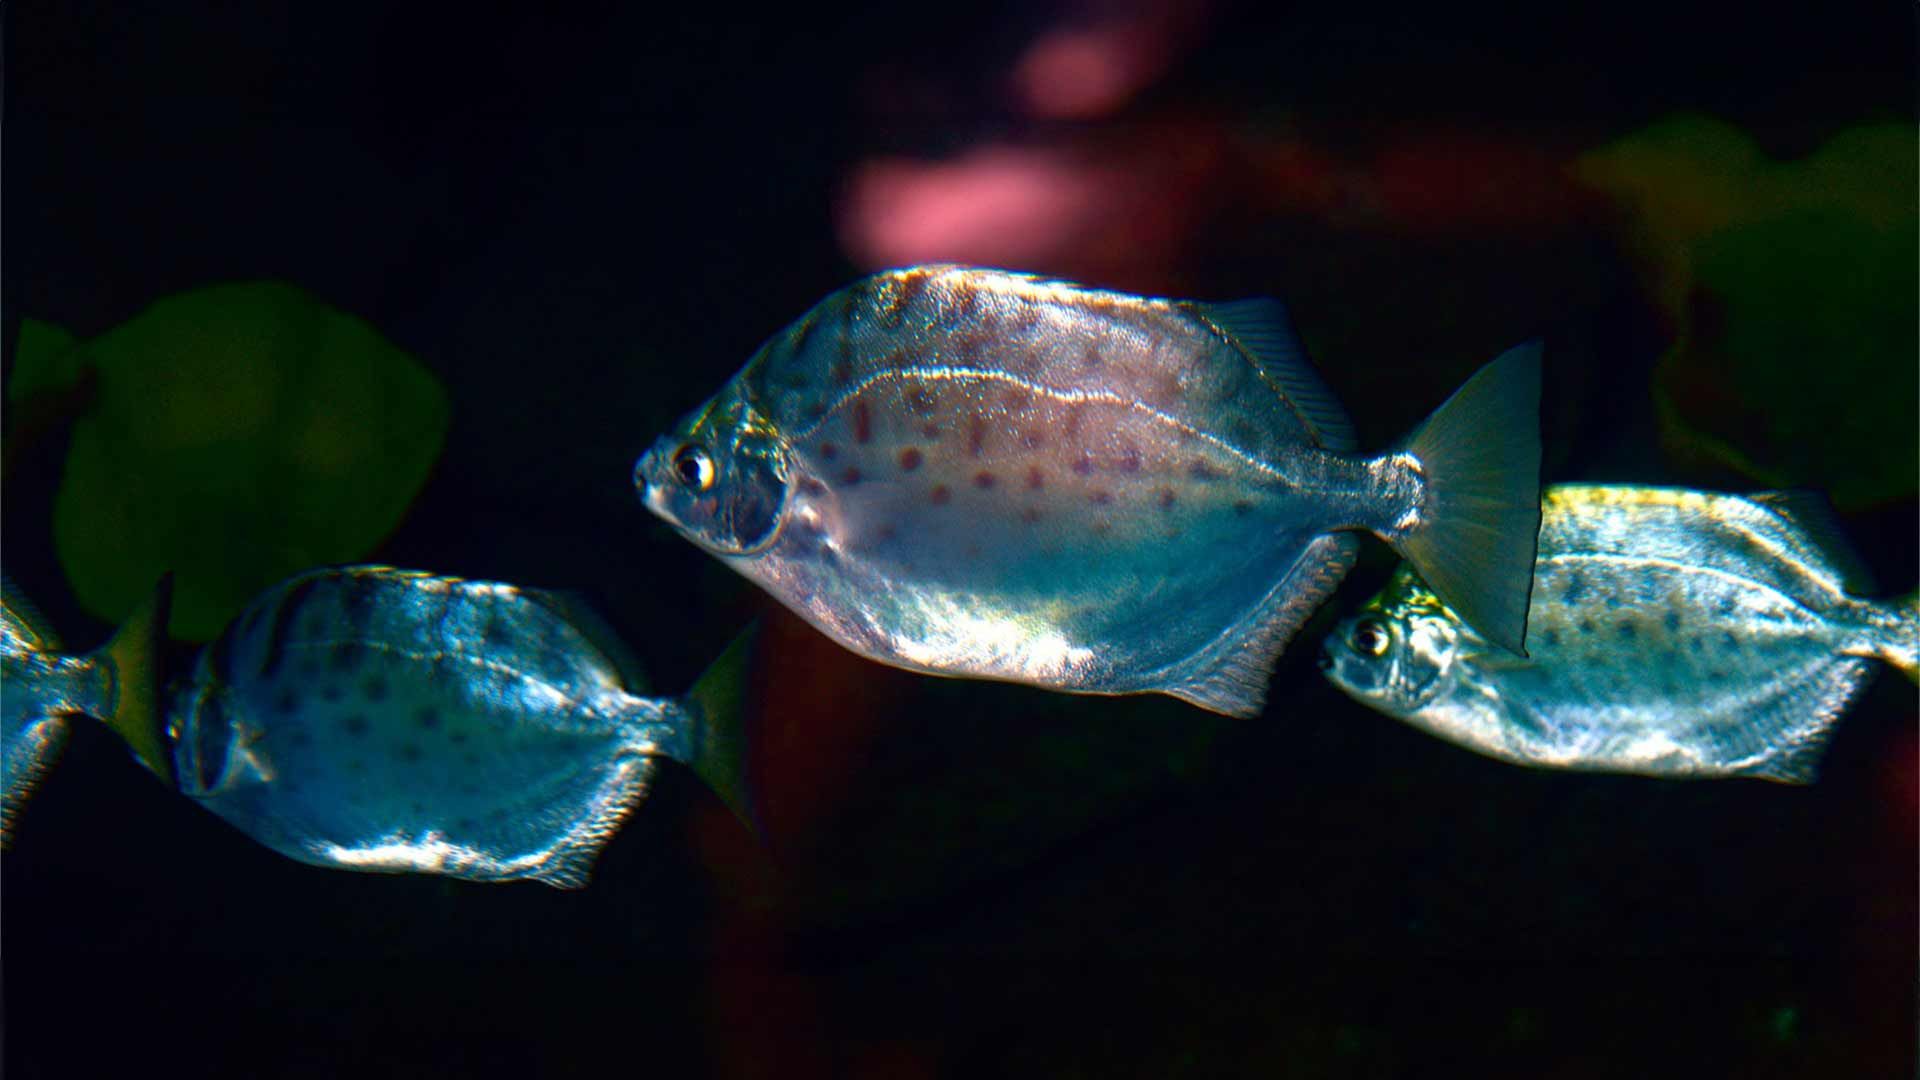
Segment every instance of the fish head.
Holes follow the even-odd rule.
[[[1324,643],[1320,663],[1328,678],[1348,695],[1377,710],[1399,718],[1411,717],[1446,692],[1455,672],[1461,637],[1461,624],[1407,565],[1403,564],[1387,587],[1354,615],[1340,622]]]
[[[633,478],[642,503],[698,545],[720,556],[749,556],[767,549],[778,537],[789,513],[789,457],[784,437],[742,396],[723,394],[655,443],[637,462]]]
[[[214,799],[271,780],[274,771],[264,755],[259,731],[244,722],[239,712],[230,705],[229,694],[223,687],[199,685],[177,696],[169,719],[167,732],[172,749],[176,783],[182,793],[200,800]]]

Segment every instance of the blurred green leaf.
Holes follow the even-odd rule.
[[[14,371],[6,393],[7,402],[17,404],[42,394],[66,392],[78,382],[83,364],[81,356],[75,349],[77,342],[72,334],[54,325],[22,317],[16,342]]]
[[[53,514],[58,555],[83,606],[101,618],[117,622],[147,594],[161,571],[177,571],[173,627],[176,637],[210,639],[255,593],[301,568],[361,558],[396,526],[438,457],[450,414],[444,389],[429,372],[367,324],[288,284],[266,282],[215,286],[167,298],[79,349],[99,375],[95,406],[77,422]]]
[[[1920,212],[1912,195],[1920,183],[1913,126],[1894,124],[1848,128],[1805,159],[1783,162],[1767,158],[1745,133],[1708,117],[1679,114],[1581,158],[1574,168],[1580,179],[1604,191],[1631,212],[1633,242],[1645,265],[1650,291],[1674,317],[1679,339],[1658,367],[1655,390],[1668,447],[1680,455],[1731,467],[1763,485],[1824,487],[1844,510],[1911,496],[1920,477],[1914,454],[1920,339],[1912,313],[1920,289]]]

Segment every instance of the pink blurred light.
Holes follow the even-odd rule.
[[[1059,119],[1086,119],[1112,114],[1167,71],[1178,53],[1184,50],[1205,18],[1205,4],[1161,1],[1126,5],[1092,25],[1063,27],[1042,33],[1016,61],[1009,80],[1016,96],[1030,115]]]

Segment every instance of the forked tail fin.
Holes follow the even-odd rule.
[[[1403,449],[1417,458],[1425,476],[1427,496],[1425,520],[1398,538],[1395,547],[1408,559],[1440,599],[1489,640],[1522,656],[1541,515],[1539,485],[1541,450],[1538,421],[1542,346],[1537,340],[1509,350],[1482,368],[1405,440]]]
[[[742,631],[696,681],[686,697],[696,723],[687,740],[688,765],[759,839],[764,837],[750,780],[750,742],[746,729],[750,713],[749,694],[757,626]]]
[[[160,663],[170,609],[172,573],[163,574],[149,598],[127,618],[117,633],[93,655],[113,667],[115,693],[100,719],[124,740],[138,759],[170,786],[176,783],[172,756],[167,744],[160,701]]]

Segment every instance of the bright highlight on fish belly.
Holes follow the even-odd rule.
[[[1359,529],[1381,536],[1430,573],[1436,587],[1491,639],[1521,650],[1538,519],[1538,345],[1516,349],[1486,366],[1399,447],[1373,458],[1359,454],[1349,421],[1308,363],[1279,303],[1267,299],[1215,305],[1137,297],[1002,271],[935,266],[879,273],[832,295],[764,345],[737,377],[637,462],[634,478],[644,505],[852,651],[924,674],[986,677],[1081,693],[1163,692],[1229,715],[1258,714],[1276,656],[1353,564]]]
[[[347,869],[426,873],[486,881],[527,878],[566,888],[584,885],[597,854],[645,794],[658,756],[694,766],[738,810],[745,811],[736,724],[740,649],[730,651],[684,699],[646,698],[630,692],[637,679],[620,646],[591,614],[549,594],[374,565],[320,570],[297,576],[256,599],[201,655],[190,679],[172,695],[169,729],[181,790],[259,842],[303,863]]]
[[[1432,592],[1410,565],[1326,640],[1323,666],[1334,683],[1364,704],[1483,754],[1526,765],[1678,777],[1755,776],[1788,783],[1811,783],[1832,727],[1869,679],[1876,659],[1914,676],[1920,617],[1914,597],[1886,603],[1861,598],[1870,588],[1820,498],[1795,492],[1742,497],[1665,488],[1565,485],[1548,489],[1535,574],[1530,659],[1524,661],[1491,645]]]
[[[169,775],[157,718],[157,653],[166,627],[171,581],[163,578],[151,598],[130,616],[115,637],[95,652],[83,655],[63,654],[57,638],[29,601],[0,577],[0,741],[4,750],[4,788],[0,792],[0,847],[10,846],[22,807],[65,745],[70,717],[91,716],[119,732],[142,760],[165,777]]]

